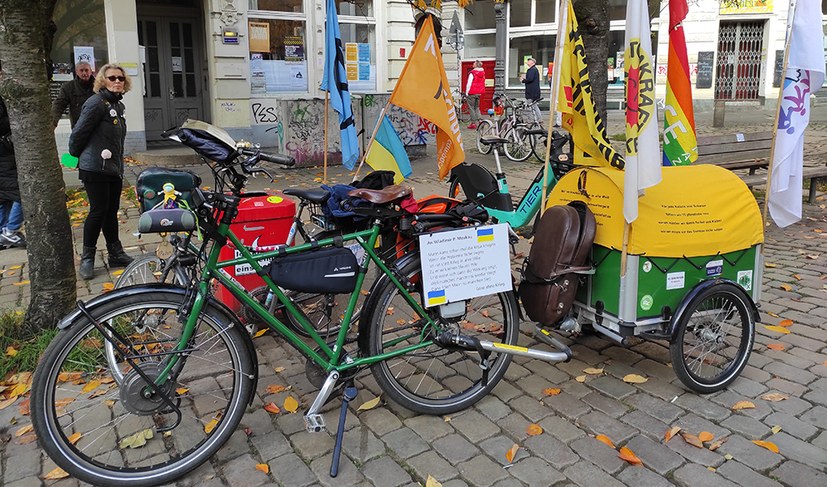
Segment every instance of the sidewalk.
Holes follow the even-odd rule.
[[[334,442],[330,433],[306,434],[301,414],[269,415],[262,405],[285,398],[265,392],[269,384],[289,385],[301,401],[300,413],[306,410],[316,393],[305,377],[304,364],[296,352],[269,334],[255,340],[260,362],[259,390],[238,431],[215,457],[175,485],[233,486],[288,485],[382,486],[423,485],[430,475],[446,486],[578,485],[588,487],[681,485],[691,487],[730,486],[827,486],[827,252],[827,219],[823,194],[815,205],[805,205],[805,219],[786,229],[767,227],[761,318],[749,366],[728,390],[704,397],[685,390],[674,375],[665,343],[636,340],[627,349],[597,336],[585,336],[573,341],[575,360],[555,365],[517,358],[493,393],[469,409],[448,417],[418,416],[391,403],[357,413],[357,407],[381,394],[370,374],[359,376],[359,395],[350,407],[338,479],[327,476]],[[7,487],[37,486],[54,465],[34,443],[22,444],[12,434],[9,442],[0,442],[0,485]],[[0,251],[0,306],[20,308],[29,300],[24,249]],[[447,183],[438,181],[432,147],[427,157],[413,161],[414,175],[408,181],[417,197],[447,193]],[[276,182],[252,181],[250,190],[317,186],[322,169],[275,170]],[[121,234],[129,253],[152,252],[159,239],[153,236],[133,237],[138,215],[136,207],[123,208]],[[691,446],[678,436],[664,445],[663,435],[673,425],[695,434],[705,431],[727,441],[715,452]],[[541,166],[536,162],[515,163],[502,159],[513,193],[520,196]],[[81,300],[100,293],[104,284],[117,278],[98,261],[95,280],[77,282]],[[827,139],[827,124],[819,122],[808,135],[808,156],[824,162],[823,142]],[[30,420],[13,405],[0,412],[0,432],[12,433]],[[617,452],[592,437],[600,433],[629,448],[643,461],[643,466],[632,466],[617,457]],[[766,130],[769,123],[758,115],[744,113],[745,120],[721,132]],[[335,429],[340,401],[336,398],[325,408],[329,429]],[[783,337],[761,325],[776,325],[782,318],[795,321]],[[348,182],[352,175],[338,166],[329,170],[330,182]],[[574,380],[588,367],[604,368],[602,376],[591,376],[583,383]],[[493,158],[469,149],[468,159],[493,167]],[[620,379],[630,372],[650,378],[645,384],[631,385]],[[777,454],[755,445],[752,440],[769,440],[779,447]],[[756,408],[733,411],[732,406],[741,399],[753,402]],[[511,466],[504,455],[514,443],[520,447]],[[782,393],[787,399],[775,402],[760,398],[770,392]],[[536,422],[545,432],[530,437],[525,429]],[[611,116],[609,133],[620,133],[618,118]],[[44,484],[75,486],[79,482],[67,479]],[[560,388],[561,394],[546,398],[544,388]],[[255,469],[260,462],[270,465],[269,475]],[[769,343],[782,343],[786,349],[778,351],[767,349]],[[529,244],[523,239],[516,250],[527,254]],[[467,149],[473,146],[472,133],[465,133]],[[72,229],[79,249],[80,226]],[[521,343],[533,340],[524,334]],[[213,186],[208,176],[203,184]]]

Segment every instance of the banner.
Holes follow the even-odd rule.
[[[626,35],[624,61],[626,108],[626,159],[624,183],[624,217],[629,224],[638,217],[638,197],[642,195],[644,189],[655,185],[661,181],[661,157],[659,145],[654,70],[651,52],[651,32],[647,4],[646,0],[628,0],[626,15]]]
[[[595,107],[585,57],[585,49],[579,31],[573,7],[569,1],[566,30],[567,34],[563,48],[562,62],[558,63],[561,77],[558,101],[558,109],[562,114],[562,127],[571,134],[574,144],[574,163],[578,165],[597,166],[610,165],[620,169],[624,167],[623,157],[616,152],[607,138],[605,124]]]
[[[803,181],[803,155],[804,133],[808,125],[810,116],[810,95],[815,93],[823,84],[825,77],[825,59],[823,50],[823,37],[820,4],[816,2],[799,2],[796,6],[789,43],[789,60],[783,85],[782,98],[775,141],[768,204],[770,214],[777,225],[782,228],[801,220]]]
[[[693,104],[685,37],[682,23],[688,11],[686,0],[670,0],[669,7],[670,11],[669,24],[669,50],[667,72],[667,87],[664,114],[663,159],[663,166],[691,164],[696,161],[698,156]]]
[[[773,0],[721,0],[720,3],[719,13],[724,15],[731,14],[760,13],[773,13]]]
[[[429,15],[423,24],[412,48],[411,52],[389,101],[390,103],[417,114],[436,125],[437,160],[440,179],[444,178],[452,168],[465,160],[465,156],[459,124],[443,63],[440,49],[434,32],[432,20]]]

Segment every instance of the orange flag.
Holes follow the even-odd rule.
[[[454,106],[437,39],[434,32],[432,20],[429,16],[424,23],[417,38],[390,99],[390,103],[417,114],[433,123],[437,128],[436,136],[439,177],[443,178],[450,172],[451,168],[463,162],[465,158],[459,122]]]

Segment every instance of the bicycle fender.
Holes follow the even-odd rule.
[[[702,292],[717,285],[730,284],[741,294],[741,298],[749,304],[749,308],[752,313],[755,320],[759,320],[759,312],[757,306],[747,292],[739,285],[732,280],[719,278],[720,279],[711,279],[703,281],[690,290],[684,297],[669,323],[666,335],[670,337],[670,343],[676,339],[677,328],[677,324],[686,312],[689,304],[694,298]]]

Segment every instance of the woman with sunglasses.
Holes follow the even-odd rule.
[[[122,97],[131,87],[131,80],[123,68],[116,64],[105,64],[99,71],[95,79],[93,89],[95,93],[84,104],[79,118],[72,131],[69,141],[69,153],[78,158],[79,176],[87,193],[90,209],[83,228],[83,247],[79,271],[80,277],[86,280],[93,278],[97,241],[102,230],[107,246],[109,267],[122,267],[128,265],[133,259],[125,253],[119,238],[117,213],[119,209],[124,170],[123,154],[124,142],[127,131]]]

